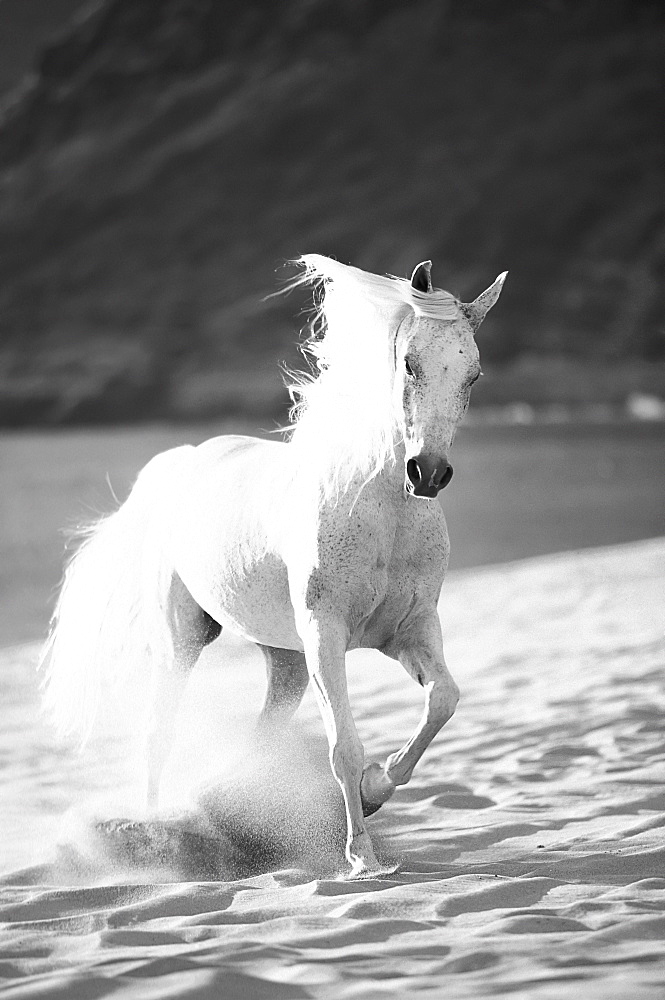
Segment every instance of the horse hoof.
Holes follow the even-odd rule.
[[[364,769],[360,788],[363,813],[365,817],[370,816],[378,810],[384,802],[390,798],[394,792],[396,787],[380,764],[373,762]]]
[[[355,881],[384,878],[392,876],[399,870],[399,863],[387,864],[382,864],[375,859],[369,863],[366,861],[352,865],[351,871],[339,876],[339,881]]]
[[[397,872],[399,865],[394,865],[378,866],[375,868],[369,868],[365,867],[354,870],[343,878],[342,881],[358,881],[385,878],[389,877]]]

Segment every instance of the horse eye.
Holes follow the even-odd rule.
[[[404,359],[405,370],[407,375],[412,378],[415,378],[415,374],[413,369],[408,358]]]

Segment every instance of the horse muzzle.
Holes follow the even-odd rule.
[[[408,460],[406,464],[406,491],[417,497],[432,499],[451,482],[454,470],[446,458],[432,459],[422,454]]]

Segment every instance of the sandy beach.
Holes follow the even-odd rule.
[[[493,997],[605,1000],[661,998],[665,990],[665,642],[665,538],[514,562],[450,575],[440,605],[448,663],[463,692],[457,713],[431,746],[413,777],[369,822],[381,858],[397,867],[391,876],[356,882],[343,880],[341,801],[328,771],[325,740],[310,692],[291,729],[272,745],[258,746],[252,728],[265,689],[260,658],[253,648],[227,635],[211,647],[192,678],[166,783],[164,814],[148,821],[141,812],[143,787],[138,698],[112,706],[85,752],[59,744],[39,711],[35,644],[4,649],[0,666],[4,725],[1,740],[0,994],[8,998],[248,998]],[[394,663],[375,653],[349,655],[349,682],[354,712],[368,758],[382,760],[408,737],[421,712],[420,691]]]

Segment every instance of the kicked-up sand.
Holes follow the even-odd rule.
[[[142,817],[141,714],[138,695],[110,713],[85,753],[59,745],[38,712],[34,646],[5,650],[0,667],[3,712],[0,841],[5,874],[0,883],[0,994],[8,998],[247,998],[494,997],[608,1000],[665,996],[665,538],[623,546],[558,555],[452,575],[444,586],[441,609],[448,663],[463,692],[456,715],[432,744],[411,780],[368,822],[382,860],[397,867],[391,875],[365,881],[344,881],[340,796],[329,774],[321,725],[310,693],[289,731],[261,746],[251,731],[264,690],[260,658],[250,646],[225,637],[207,652],[188,689],[174,755],[165,778],[166,805],[159,819]],[[391,660],[364,651],[349,656],[349,682],[354,713],[369,759],[382,759],[407,739],[420,714],[422,693]]]

